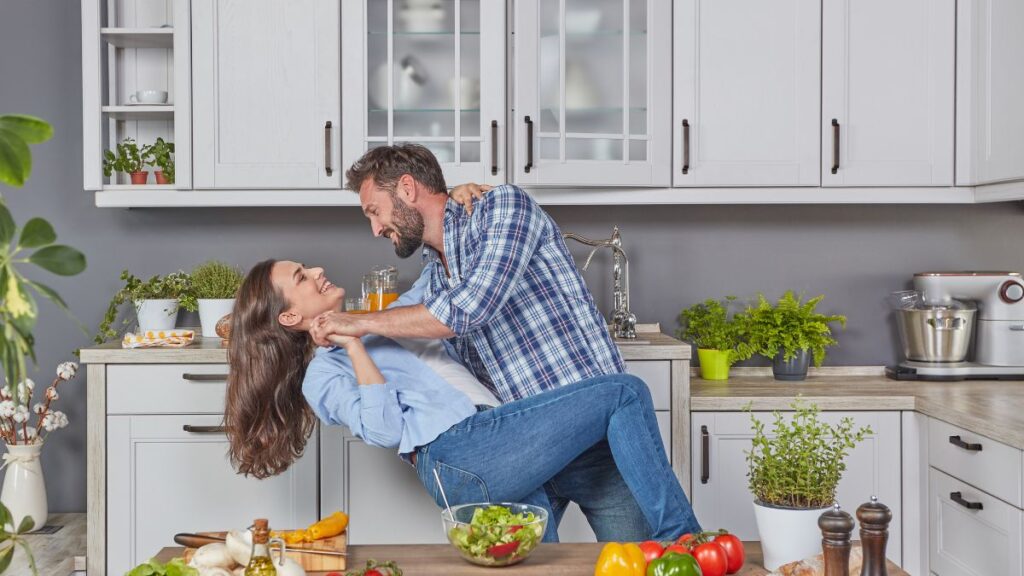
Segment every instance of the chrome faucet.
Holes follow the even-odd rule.
[[[593,240],[574,233],[563,233],[563,238],[575,240],[583,244],[594,247],[590,252],[581,270],[586,271],[598,249],[607,247],[613,251],[613,309],[610,320],[614,336],[618,338],[632,339],[636,337],[636,331],[637,317],[630,311],[629,296],[629,269],[628,258],[622,247],[622,242],[618,227],[615,226],[611,238],[602,240]]]

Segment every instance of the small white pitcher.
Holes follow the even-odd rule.
[[[13,519],[13,525],[7,525],[8,530],[17,529],[24,517],[29,516],[34,520],[33,530],[41,528],[48,518],[48,508],[45,484],[41,464],[39,460],[43,444],[39,442],[26,445],[7,445],[7,452],[3,457],[6,473],[0,495],[0,500],[9,510]]]

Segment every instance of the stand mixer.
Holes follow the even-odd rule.
[[[887,375],[896,379],[942,380],[983,379],[1021,379],[1024,375],[1024,283],[1019,272],[927,272],[914,274],[913,285],[924,305],[897,311],[905,360],[897,366],[887,368]],[[967,353],[973,336],[973,354]]]

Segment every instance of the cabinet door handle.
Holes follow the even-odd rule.
[[[950,492],[950,499],[954,502],[966,508],[973,510],[982,510],[984,505],[980,502],[971,502],[963,498],[961,492],[957,491],[958,492]]]
[[[840,162],[840,125],[837,119],[832,119],[831,123],[833,134],[833,160],[831,170],[831,174],[836,174],[839,168]]]
[[[215,434],[226,433],[226,426],[191,425],[187,424],[183,426],[182,430],[189,433],[208,434]]]
[[[491,174],[497,176],[498,172],[498,123],[496,120],[492,120],[491,125],[491,153],[492,157]]]
[[[701,484],[707,484],[710,478],[709,447],[709,433],[706,425],[701,425]]]
[[[328,120],[325,124],[324,133],[325,142],[324,145],[325,155],[324,159],[325,171],[327,176],[332,176],[333,172],[332,163],[332,122]]]
[[[966,450],[971,451],[982,451],[983,447],[980,443],[970,443],[963,441],[959,435],[954,435],[949,437],[949,442],[954,445]]]
[[[228,374],[201,374],[183,373],[182,378],[187,381],[198,382],[226,382],[228,378]]]
[[[533,166],[533,122],[529,116],[525,116],[524,120],[526,125],[527,133],[527,162],[524,168],[525,173],[529,173]]]
[[[683,157],[682,174],[688,174],[690,166],[690,125],[687,119],[683,119],[682,122]]]

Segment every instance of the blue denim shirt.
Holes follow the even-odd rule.
[[[449,428],[477,411],[467,396],[453,387],[413,354],[391,339],[374,335],[362,337],[365,348],[385,378],[384,384],[358,385],[349,355],[342,347],[319,348],[307,368],[302,387],[303,395],[318,418],[327,424],[347,426],[353,434],[371,445],[398,449],[399,454],[411,453],[416,447],[430,443]],[[411,305],[422,299],[425,277],[421,279],[393,305]]]

